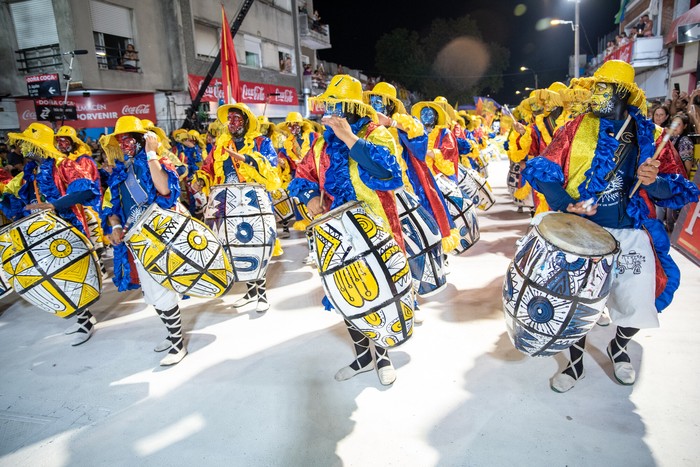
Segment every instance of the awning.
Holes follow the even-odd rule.
[[[697,5],[675,19],[674,19],[668,32],[664,39],[664,44],[669,45],[672,43],[677,42],[678,27],[695,23],[700,23],[700,5]]]

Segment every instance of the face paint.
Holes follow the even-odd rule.
[[[121,150],[123,154],[131,157],[135,156],[137,152],[138,146],[137,142],[135,138],[129,134],[121,134],[116,136],[118,142]]]
[[[344,117],[344,111],[343,113],[342,103],[337,103],[335,104],[326,104],[324,113],[323,117],[330,117],[335,116],[340,117]]]
[[[381,96],[375,95],[371,95],[370,98],[370,104],[374,109],[376,111],[382,113],[386,115],[387,111],[386,106]]]
[[[420,112],[420,121],[426,126],[431,128],[436,124],[437,120],[437,112],[433,109],[429,107],[423,107]]]
[[[544,110],[544,107],[537,102],[531,102],[530,105],[531,110],[533,115],[537,115],[541,114]]]
[[[590,100],[591,113],[601,118],[622,119],[624,114],[626,97],[626,93],[616,88],[614,84],[610,83],[597,83]]]
[[[294,123],[290,125],[289,126],[289,130],[292,135],[296,136],[300,135],[301,131],[301,127],[299,123]]]
[[[242,137],[245,133],[246,129],[246,124],[245,119],[242,113],[236,110],[229,112],[228,128],[230,133],[235,137],[238,138]]]
[[[55,145],[57,149],[64,154],[68,154],[72,151],[73,145],[72,141],[69,137],[61,136],[56,138]]]

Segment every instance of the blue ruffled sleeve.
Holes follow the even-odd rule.
[[[162,169],[167,173],[168,179],[168,187],[170,191],[170,195],[162,195],[156,192],[155,201],[161,208],[167,209],[173,207],[180,196],[181,190],[177,173],[173,170],[170,170],[161,164]]]
[[[561,167],[557,164],[542,156],[538,156],[528,161],[525,168],[522,172],[522,176],[536,191],[544,191],[539,188],[538,182],[557,183],[561,186],[563,186],[565,181],[564,175]]]
[[[412,156],[421,161],[425,162],[425,159],[428,148],[428,137],[426,133],[414,138],[409,138],[405,132],[399,130],[398,132],[401,144],[410,152]]]
[[[81,200],[76,203],[90,206],[99,211],[99,205],[101,198],[101,193],[100,188],[95,181],[84,178],[73,180],[68,186],[66,190],[66,195],[69,195],[80,192],[87,192],[92,196],[85,195],[81,196]]]
[[[401,170],[399,165],[395,158],[387,147],[373,144],[365,140],[361,139],[355,143],[350,151],[350,156],[358,163],[360,176],[363,183],[373,190],[388,191],[400,188],[403,184],[401,177]]]
[[[307,204],[309,200],[320,195],[319,184],[303,178],[294,178],[290,183],[287,189],[291,197],[295,197],[305,204]]]
[[[457,138],[458,149],[460,155],[469,154],[471,151],[471,146],[467,139],[461,138]]]
[[[643,187],[652,198],[655,203],[659,206],[678,210],[689,203],[698,201],[700,191],[695,184],[679,174],[657,174],[657,181],[651,185]]]

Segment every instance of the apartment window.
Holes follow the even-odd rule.
[[[296,74],[296,69],[294,55],[291,49],[282,47],[278,47],[278,55],[280,66],[280,72],[285,73]]]
[[[127,71],[137,71],[140,67],[139,63],[138,52],[134,44],[134,36],[132,24],[132,13],[130,9],[95,0],[91,0],[90,7],[97,58],[100,68]]]
[[[18,60],[20,72],[32,73],[50,71],[62,67],[60,50],[56,24],[51,0],[27,0],[8,4],[15,32],[18,48]],[[37,27],[38,23],[42,27]]]
[[[259,68],[261,67],[261,42],[259,39],[248,36],[244,36],[245,58],[245,65],[250,67]]]
[[[198,57],[211,58],[215,58],[219,51],[219,47],[220,33],[218,28],[201,23],[195,22],[195,52]]]

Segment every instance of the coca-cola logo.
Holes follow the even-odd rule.
[[[275,101],[280,102],[289,103],[293,103],[295,95],[292,89],[281,90],[278,88],[274,90],[276,94]]]
[[[205,94],[205,96],[211,96],[217,99],[223,99],[224,97],[224,93],[222,87],[222,83],[220,82],[214,82],[213,84],[207,87]]]
[[[25,120],[36,120],[36,112],[34,111],[28,110],[24,110],[24,111],[22,114],[22,119]]]
[[[150,113],[150,104],[141,104],[134,106],[124,105],[122,109],[122,115],[146,115]]]
[[[244,84],[242,90],[242,98],[251,100],[256,101],[265,102],[265,95],[264,86],[258,86],[250,87]]]

